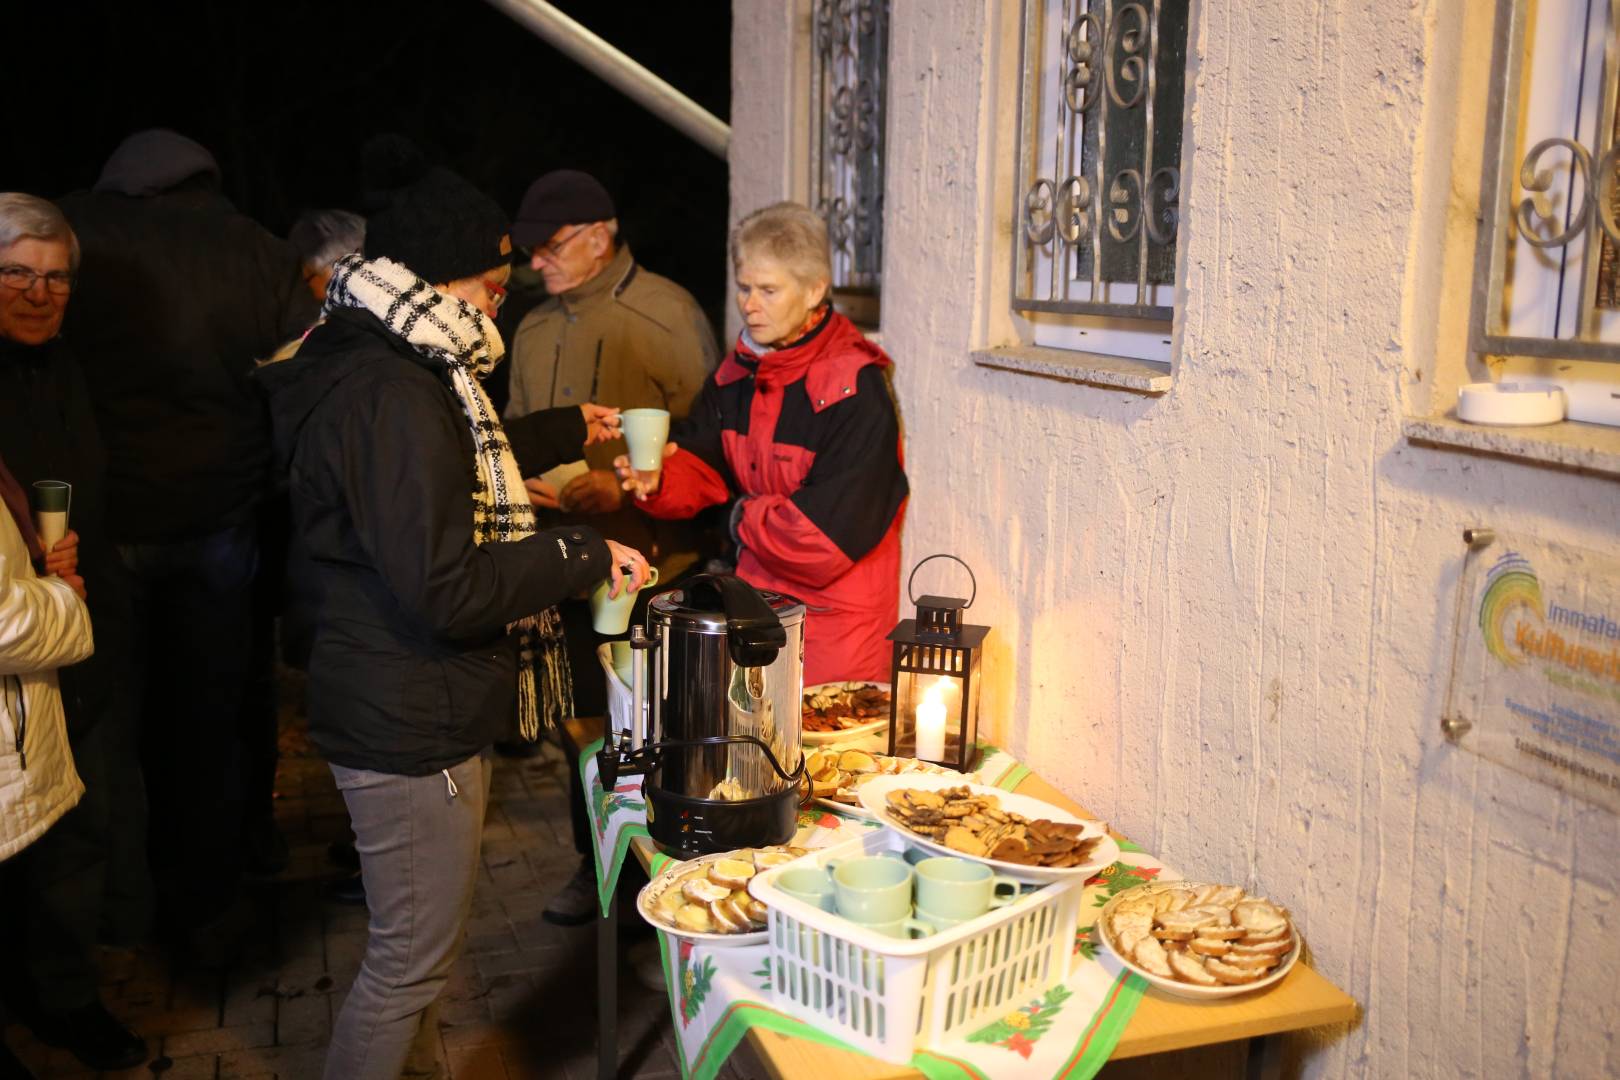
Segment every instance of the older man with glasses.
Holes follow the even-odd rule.
[[[613,200],[597,179],[577,170],[559,170],[540,177],[526,192],[512,226],[513,242],[528,251],[531,268],[540,274],[550,295],[523,318],[512,339],[508,419],[548,408],[593,401],[625,408],[659,407],[682,419],[719,355],[707,318],[686,289],[638,264],[621,236]],[[667,586],[699,562],[700,531],[687,522],[656,522],[629,506],[610,466],[624,444],[617,440],[586,449],[587,469],[529,480],[532,503],[560,515],[560,522],[590,524],[606,537],[646,553]],[[594,656],[599,639],[592,629],[586,602],[562,604],[577,714],[598,716],[606,711],[606,679]],[[573,801],[575,841],[583,858],[579,871],[544,912],[546,919],[565,926],[583,923],[594,915],[595,885],[580,794]]]
[[[106,900],[111,877],[124,892],[144,893],[145,802],[137,763],[132,662],[132,609],[127,577],[110,538],[104,505],[105,458],[86,383],[61,327],[73,295],[80,254],[77,237],[56,205],[28,194],[0,193],[0,455],[23,492],[42,479],[72,484],[71,521],[74,531],[38,559],[39,569],[67,580],[87,600],[95,641],[94,656],[59,672],[69,746],[86,789],[83,799],[34,845],[0,867],[0,905],[14,934],[4,944],[8,961],[0,966],[0,995],[42,1041],[71,1050],[89,1068],[125,1069],[145,1059],[146,1044],[108,1013],[98,997],[96,945],[110,909]],[[125,945],[143,928],[131,927]]]

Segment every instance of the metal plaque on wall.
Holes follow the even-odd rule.
[[[1451,674],[1442,728],[1459,747],[1620,813],[1620,558],[1559,542],[1498,534],[1478,527],[1463,533],[1468,546],[1460,587]]]

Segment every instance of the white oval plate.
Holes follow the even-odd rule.
[[[1101,837],[1100,842],[1089,862],[1070,868],[1031,866],[969,855],[928,837],[916,833],[898,823],[888,812],[887,796],[890,791],[902,788],[935,790],[963,786],[964,780],[959,773],[945,776],[912,773],[879,777],[861,786],[859,796],[863,806],[884,826],[895,830],[910,843],[942,854],[982,862],[1015,879],[1036,882],[1055,882],[1090,876],[1115,862],[1121,850],[1101,822],[1087,820],[1045,801],[986,785],[973,783],[966,784],[974,794],[993,795],[998,799],[1000,808],[1030,818],[1083,825],[1082,838]]]
[[[1196,890],[1210,883],[1179,881],[1149,882],[1118,893],[1101,909],[1094,928],[1097,937],[1125,968],[1169,994],[1195,1000],[1209,1000],[1233,997],[1263,989],[1280,981],[1296,963],[1302,950],[1303,940],[1289,916],[1289,927],[1295,946],[1267,976],[1252,983],[1209,987],[1189,983],[1151,973],[1123,954],[1116,944],[1108,927],[1113,912],[1128,898],[1175,888]]]
[[[737,851],[702,856],[672,864],[654,878],[638,893],[636,905],[640,916],[655,928],[677,937],[717,947],[740,947],[764,943],[768,938],[768,929],[743,933],[729,933],[699,932],[684,930],[662,920],[656,914],[656,903],[666,890],[695,870],[719,860],[737,857]]]
[[[859,738],[885,730],[889,722],[887,718],[881,718],[853,727],[830,732],[810,732],[801,730],[801,741],[803,745],[816,746]],[[867,680],[842,680],[837,682],[813,685],[804,689],[804,697],[829,688],[841,688],[851,683],[875,687],[892,692],[890,683]]]

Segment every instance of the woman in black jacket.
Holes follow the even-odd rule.
[[[334,1030],[325,1068],[330,1080],[396,1080],[420,1032],[420,1048],[436,1044],[435,1003],[455,957],[472,898],[489,777],[488,747],[514,723],[530,739],[572,710],[554,604],[611,576],[616,592],[645,582],[646,560],[581,525],[537,533],[522,479],[581,456],[583,446],[615,435],[617,416],[592,404],[536,413],[504,428],[478,383],[505,351],[492,320],[504,291],[511,250],[505,217],[494,202],[445,170],[433,170],[368,222],[365,255],[340,259],[327,295],[327,318],[311,332],[295,358],[266,368],[261,375],[271,392],[278,453],[287,465],[294,517],[318,576],[322,599],[309,672],[310,737],[330,762],[354,823],[370,917],[368,951]]]

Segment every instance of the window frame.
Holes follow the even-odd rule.
[[[1521,220],[1526,211],[1540,214],[1528,195],[1514,208],[1508,202],[1516,186],[1535,192],[1546,188],[1526,187],[1524,172],[1546,152],[1561,147],[1571,153],[1571,168],[1582,173],[1581,213],[1565,217],[1568,224],[1554,237],[1556,244],[1530,242],[1543,249],[1564,248],[1584,234],[1582,261],[1592,265],[1581,273],[1594,283],[1604,238],[1620,247],[1620,222],[1615,222],[1612,203],[1620,166],[1620,141],[1613,137],[1620,76],[1620,0],[1604,0],[1609,10],[1609,32],[1604,51],[1605,65],[1599,81],[1600,109],[1595,129],[1598,146],[1595,156],[1577,141],[1559,135],[1535,141],[1518,164],[1519,184],[1514,179],[1525,71],[1529,61],[1526,50],[1530,0],[1497,0],[1488,87],[1480,208],[1469,321],[1469,350],[1476,355],[1547,360],[1620,362],[1620,342],[1606,342],[1586,336],[1591,323],[1583,300],[1576,336],[1560,338],[1513,334],[1507,329],[1507,263],[1522,233]]]
[[[833,273],[833,302],[859,325],[876,327],[880,320],[883,279],[884,237],[884,203],[887,168],[887,123],[892,24],[892,0],[813,0],[810,6],[809,91],[808,204],[827,221]],[[826,54],[837,47],[835,24],[841,23],[850,43],[856,71],[856,82],[841,80],[835,59]],[[869,96],[863,98],[861,39],[879,52],[872,60]],[[836,149],[838,123],[846,124],[847,149]],[[862,32],[862,19],[871,18],[871,32]],[[846,159],[845,173],[839,174],[838,158]],[[871,139],[867,146],[859,144],[864,130]],[[847,94],[845,110],[838,107],[838,98]],[[856,268],[863,254],[868,261],[864,267]],[[867,184],[861,184],[863,162]]]
[[[1094,37],[1101,36],[1102,61],[1075,59],[1071,46],[1063,46],[1064,53],[1089,70],[1085,86],[1095,85],[1099,107],[1094,122],[1106,128],[1115,48],[1130,38],[1133,30],[1118,31],[1123,12],[1135,9],[1141,19],[1133,33],[1149,35],[1141,78],[1144,113],[1144,161],[1141,170],[1118,170],[1106,186],[1101,180],[1105,160],[1099,155],[1093,177],[1040,177],[1038,165],[1042,139],[1039,90],[1044,84],[1062,85],[1034,58],[1046,30],[1046,0],[1022,0],[1019,25],[1019,81],[1016,152],[1012,185],[1010,309],[1014,314],[1072,316],[1143,322],[1142,336],[1169,336],[1177,306],[1140,302],[1146,288],[1167,289],[1177,298],[1181,288],[1181,201],[1189,84],[1183,84],[1180,151],[1175,162],[1154,166],[1152,159],[1153,116],[1158,68],[1158,13],[1162,0],[1088,0],[1084,14],[1076,0],[1070,28],[1090,20],[1088,59],[1096,56]],[[1104,282],[1099,258],[1093,258],[1090,299],[1044,299],[1024,294],[1024,283],[1034,277],[1034,248],[1051,242],[1055,261],[1061,249],[1066,262],[1082,234],[1098,237],[1117,222],[1129,223],[1129,238],[1137,241],[1136,303],[1110,302],[1094,298]],[[1176,272],[1170,283],[1148,283],[1147,252],[1150,241],[1163,246],[1155,221],[1177,243]],[[1070,238],[1058,227],[1059,199],[1078,179],[1089,187],[1082,226]],[[1046,239],[1031,242],[1029,217],[1037,210],[1031,199],[1046,185]],[[1135,180],[1135,216],[1128,215],[1133,202],[1120,181],[1129,171]],[[1060,91],[1056,126],[1064,127],[1068,103]],[[1186,24],[1190,42],[1196,0],[1189,0]],[[1105,193],[1114,216],[1106,225],[1102,214]],[[1062,159],[1060,130],[1054,173]],[[1079,200],[1069,201],[1070,212],[1079,212]],[[1099,21],[1093,8],[1101,6],[1105,17]],[[1152,212],[1156,197],[1165,203]],[[1137,53],[1127,47],[1127,60]]]

